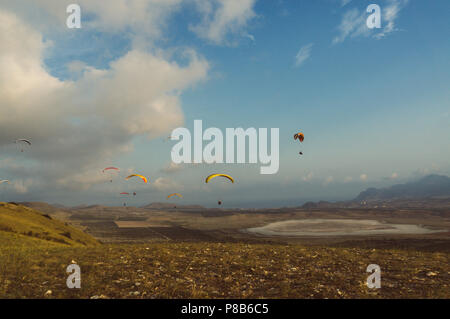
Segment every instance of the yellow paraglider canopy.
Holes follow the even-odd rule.
[[[228,179],[233,183],[234,183],[234,179],[229,175],[225,174],[212,174],[208,176],[205,181],[207,183],[212,179],[218,177],[224,177]]]

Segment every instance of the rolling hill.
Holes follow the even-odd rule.
[[[73,227],[61,221],[56,220],[46,213],[42,213],[32,208],[14,203],[4,203],[0,202],[0,231],[2,234],[2,238],[11,237],[24,236],[70,246],[91,246],[100,245],[96,239],[80,230]]]

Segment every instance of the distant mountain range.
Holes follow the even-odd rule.
[[[377,189],[378,188],[369,188],[358,195],[354,200],[359,201],[390,200],[397,199],[415,198],[413,199],[436,197],[450,197],[450,177],[439,175],[428,175],[419,180],[403,184],[397,184],[390,187]]]
[[[397,184],[390,187],[382,188],[369,188],[359,194],[355,199],[351,200],[336,202],[318,201],[320,202],[308,202],[300,207],[304,209],[317,209],[363,207],[378,207],[382,201],[384,203],[380,205],[387,205],[390,207],[424,207],[425,204],[431,207],[445,208],[450,207],[450,177],[441,175],[428,175],[418,180],[402,184]],[[50,214],[58,214],[68,213],[74,211],[85,211],[94,210],[107,212],[124,210],[127,211],[129,207],[112,207],[97,205],[82,205],[69,208],[61,205],[49,204],[41,202],[23,202],[22,205]],[[169,210],[173,209],[182,210],[194,210],[217,211],[218,209],[209,209],[199,205],[183,205],[174,203],[160,202],[153,202],[135,209],[152,210]]]
[[[402,184],[397,184],[390,187],[382,188],[369,188],[359,194],[355,199],[351,200],[335,202],[322,201],[316,202],[308,202],[301,206],[302,209],[324,209],[347,208],[375,208],[380,207],[385,208],[416,207],[450,208],[450,179],[448,176],[436,175],[428,175],[418,180]]]

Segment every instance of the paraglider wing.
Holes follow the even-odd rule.
[[[304,140],[304,134],[300,132],[294,135],[294,140],[298,140],[297,139],[301,142],[305,141]]]
[[[9,184],[10,183],[9,180],[0,180],[0,184],[7,183]]]
[[[126,177],[126,180],[128,180],[133,177],[137,177],[141,178],[146,184],[148,182],[147,178],[145,176],[137,174],[131,174],[133,175],[128,175],[130,176]]]
[[[120,171],[120,169],[115,167],[106,167],[108,168],[104,168],[102,172],[108,171],[109,170],[113,170]]]
[[[205,183],[207,183],[212,179],[218,177],[223,177],[228,179],[233,183],[234,183],[234,179],[229,175],[225,174],[212,174],[210,175],[206,178]]]
[[[168,195],[167,198],[168,199],[174,196],[177,196],[181,198],[184,197],[180,194],[178,193],[175,193]]]
[[[125,192],[121,192],[120,195],[129,195],[129,193]]]
[[[21,142],[27,143],[29,145],[33,144],[28,140],[26,139],[18,139],[14,142],[16,143]]]

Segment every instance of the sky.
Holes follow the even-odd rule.
[[[214,208],[220,199],[225,207],[274,207],[299,205],[307,201],[351,199],[367,187],[384,187],[416,179],[430,173],[450,175],[450,23],[450,2],[446,0],[425,1],[411,0],[273,0],[69,0],[0,0],[0,180],[7,179],[11,182],[0,184],[0,201],[43,201],[68,205],[92,204],[119,205],[124,201],[137,206],[153,202],[166,202],[168,193],[181,192],[184,198],[170,198],[180,204],[199,204]],[[260,164],[173,164],[170,151],[176,142],[167,139],[176,127],[193,128],[194,120],[203,120],[203,128],[279,128],[279,172],[269,175],[260,174]],[[81,29],[69,29],[65,23],[69,15],[65,9],[74,2],[81,7]],[[373,2],[381,7],[381,29],[368,29],[366,22],[370,14],[365,9]],[[219,178],[205,185],[205,177],[216,172],[229,174],[235,178],[234,184]],[[124,177],[134,172],[149,178],[148,185],[136,178],[126,181]],[[121,168],[117,175],[101,172],[108,165]],[[294,140],[293,135],[300,131],[306,135],[303,143]],[[17,145],[14,140],[28,138],[33,145]],[[137,192],[125,200],[119,192]]]

